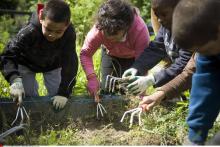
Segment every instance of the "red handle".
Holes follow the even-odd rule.
[[[41,9],[42,10],[44,8],[44,4],[40,3],[38,3],[37,6],[37,11],[38,15]]]

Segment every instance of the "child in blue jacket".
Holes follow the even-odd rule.
[[[128,85],[129,93],[135,94],[135,95],[143,93],[150,86],[158,87],[163,85],[170,81],[176,76],[181,73],[184,68],[191,57],[192,53],[181,48],[175,43],[171,33],[172,19],[173,10],[177,4],[180,0],[152,0],[152,9],[154,10],[155,14],[158,18],[158,21],[162,24],[156,37],[155,40],[150,42],[149,47],[145,48],[144,52],[142,53],[132,66],[133,67],[125,71],[122,77],[124,78],[130,76],[131,76],[130,80],[135,81]],[[142,75],[152,68],[163,59],[168,58],[172,64],[168,68],[164,69],[159,72],[145,76],[135,76],[138,72]]]

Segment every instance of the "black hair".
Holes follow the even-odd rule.
[[[173,23],[172,32],[175,39],[175,42],[180,46],[184,48],[189,48],[196,47],[204,45],[210,41],[212,40],[216,40],[218,38],[218,34],[220,23],[220,1],[218,0],[182,0],[177,6],[175,9],[173,17]]]
[[[43,16],[42,14],[43,19],[46,17],[55,22],[64,22],[69,23],[70,21],[71,12],[69,7],[67,3],[63,0],[49,0],[45,5],[43,9]]]
[[[151,5],[153,9],[156,8],[168,8],[166,7],[171,8],[175,8],[178,3],[180,0],[151,0]]]
[[[115,35],[119,30],[123,30],[128,29],[131,25],[134,19],[134,9],[129,3],[124,0],[107,0],[106,2],[102,4],[98,11],[97,17],[97,21],[96,28],[100,30],[105,30],[108,34],[109,35]]]

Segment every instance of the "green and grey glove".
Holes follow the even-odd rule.
[[[136,75],[138,71],[138,70],[134,68],[130,68],[128,69],[123,73],[122,78],[126,78],[131,76],[132,77]]]
[[[131,83],[127,86],[128,90],[128,92],[132,94],[137,95],[141,94],[146,91],[146,89],[155,84],[155,79],[153,75],[151,74],[147,76],[136,76],[130,77],[129,81],[133,82]]]

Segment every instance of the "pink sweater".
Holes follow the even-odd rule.
[[[113,42],[105,38],[105,37],[102,32],[98,30],[95,26],[89,31],[87,35],[80,53],[80,60],[83,68],[87,76],[88,75],[94,73],[94,68],[92,58],[93,55],[101,45],[105,45],[104,46],[107,50],[107,54],[108,54],[115,57],[122,58],[137,58],[149,44],[150,39],[149,34],[147,27],[145,23],[141,17],[137,15],[135,15],[134,21],[132,25],[128,31],[127,34],[126,40],[123,42]]]

